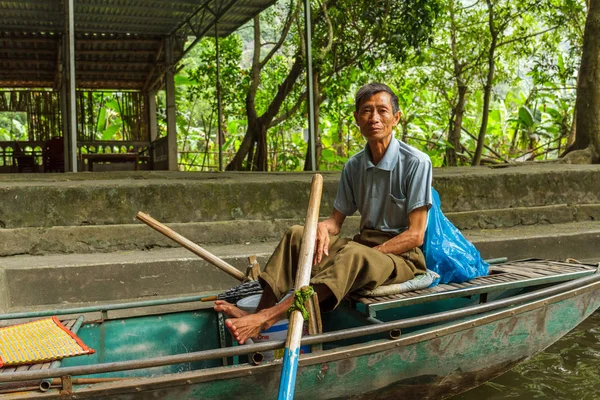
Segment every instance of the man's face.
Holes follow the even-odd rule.
[[[383,92],[379,92],[361,102],[358,110],[354,112],[354,116],[361,133],[369,142],[374,141],[385,141],[389,142],[393,131],[393,127],[398,124],[400,117],[400,112],[393,113],[391,98],[390,94]]]

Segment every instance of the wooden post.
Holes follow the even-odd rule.
[[[69,120],[68,99],[68,95],[66,75],[65,77],[64,73],[61,79],[60,98],[59,106],[61,115],[63,144],[64,164],[65,172],[71,170],[70,164],[70,160],[68,156],[69,152]],[[48,168],[48,166],[44,163],[44,168]],[[48,140],[52,138],[50,137]]]
[[[69,149],[68,153],[65,153],[65,160],[68,158],[69,171],[73,172],[77,172],[78,168],[77,161],[77,124],[76,93],[75,70],[75,43],[74,32],[75,28],[74,19],[74,0],[68,0],[68,7],[68,65],[69,87],[69,125],[68,135],[69,139]]]
[[[301,247],[300,254],[295,282],[295,291],[309,285],[310,277],[314,255],[314,246],[316,239],[316,235],[322,190],[323,180],[321,174],[316,174],[313,178]],[[294,310],[290,316],[286,344],[284,352],[278,399],[293,399],[302,332],[304,320],[302,314],[299,310]]]
[[[218,25],[218,21],[215,21],[215,35],[216,57],[216,83],[217,105],[217,133],[218,155],[218,159],[219,171],[223,171],[223,156],[222,152],[223,148],[223,134],[222,121],[223,117],[222,106],[222,101],[221,90],[222,92],[220,77],[220,59],[219,44]]]
[[[165,74],[166,100],[167,137],[168,167],[168,171],[178,171],[177,146],[177,134],[176,115],[175,92],[173,57],[173,50],[172,39],[169,37],[165,39],[165,65],[166,69]]]
[[[150,91],[146,93],[147,114],[148,118],[148,128],[149,138],[150,142],[154,142],[157,138],[157,129],[156,106],[156,91]]]

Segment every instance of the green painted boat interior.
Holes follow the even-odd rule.
[[[67,367],[135,360],[221,348],[218,315],[211,309],[200,310],[84,323],[77,334],[84,343],[95,350],[94,354],[63,359],[61,367]],[[470,296],[463,298],[442,300],[434,302],[384,310],[377,315],[382,322],[426,315],[460,308],[479,303],[479,296]],[[91,375],[83,377],[124,377],[155,376],[220,366],[224,365],[222,359],[216,359],[136,370]],[[362,305],[358,304],[356,310],[351,309],[346,303],[334,311],[323,315],[322,319],[324,332],[364,326],[371,324],[361,310]],[[332,342],[324,345],[323,349],[327,349],[382,339],[386,336],[382,334]],[[248,362],[246,356],[227,360],[228,365]],[[236,346],[229,333],[225,333],[224,343],[228,346]],[[498,294],[493,298],[502,298],[512,295],[518,291],[513,290]],[[402,333],[408,333],[433,326],[429,325],[408,329]]]
[[[419,291],[377,298],[364,299],[354,298],[350,302],[345,302],[333,312],[322,314],[323,333],[385,322],[407,319],[456,310],[486,302],[503,299],[555,284],[562,281],[596,273],[597,266],[581,264],[576,266],[540,261],[533,262],[529,260],[521,263],[506,263],[506,275],[501,277],[499,272],[473,281],[446,288],[441,285]],[[95,350],[95,354],[64,359],[60,367],[67,367],[136,360],[216,349],[237,345],[224,327],[222,318],[210,308],[200,310],[176,312],[166,312],[162,314],[109,319],[84,323],[77,334],[87,345]],[[201,361],[143,369],[92,375],[85,377],[125,377],[156,376],[229,365],[248,363],[247,356],[234,357]],[[377,334],[330,342],[322,345],[324,350],[388,338],[387,334]],[[403,335],[431,329],[436,324],[428,324],[401,330]],[[515,268],[526,277],[511,277]]]
[[[108,320],[101,322],[86,323],[79,329],[77,336],[88,346],[95,350],[95,353],[84,357],[74,357],[64,359],[61,366],[65,367],[134,360],[220,348],[217,318],[216,313],[211,310],[202,310],[167,314]],[[165,366],[142,370],[136,370],[94,375],[96,377],[120,377],[155,376],[168,373],[175,373],[223,365],[221,360],[207,360],[198,362]]]

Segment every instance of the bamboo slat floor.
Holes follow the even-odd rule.
[[[570,280],[594,273],[598,269],[598,265],[572,263],[537,259],[529,259],[525,260],[513,261],[490,266],[489,275],[476,278],[467,282],[457,283],[440,284],[434,287],[420,290],[382,297],[362,297],[352,294],[351,299],[354,304],[360,303],[366,305],[366,314],[372,314],[377,310],[458,297],[469,296],[503,290],[520,288]]]

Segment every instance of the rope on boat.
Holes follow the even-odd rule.
[[[287,315],[288,319],[289,319],[293,311],[298,310],[301,312],[305,321],[309,320],[309,313],[305,306],[305,304],[313,295],[315,293],[313,288],[310,286],[305,286],[294,292],[294,300],[293,304],[289,307],[287,311]]]

